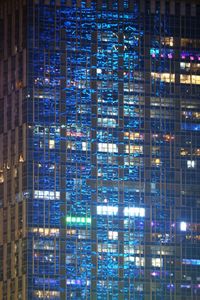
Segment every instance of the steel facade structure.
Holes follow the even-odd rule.
[[[200,202],[199,197],[200,157],[200,5],[196,2],[179,1],[97,0],[77,1],[73,0],[1,1],[0,20],[0,64],[0,231],[0,299],[87,299],[184,300],[200,298]]]

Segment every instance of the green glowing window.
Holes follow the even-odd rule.
[[[75,216],[67,216],[66,218],[66,222],[69,224],[77,224],[82,225],[91,224],[91,217],[83,217],[77,216],[79,217]]]

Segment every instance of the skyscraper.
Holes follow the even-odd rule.
[[[0,0],[0,299],[15,299],[124,300],[200,300],[200,92],[200,1],[88,0]]]

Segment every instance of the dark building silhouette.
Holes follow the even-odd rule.
[[[84,0],[0,0],[0,299],[14,299],[121,300],[200,300],[200,95],[200,1]]]

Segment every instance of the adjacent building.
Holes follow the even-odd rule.
[[[89,0],[0,0],[0,299],[24,299],[111,300],[200,300],[200,5],[199,1]]]

